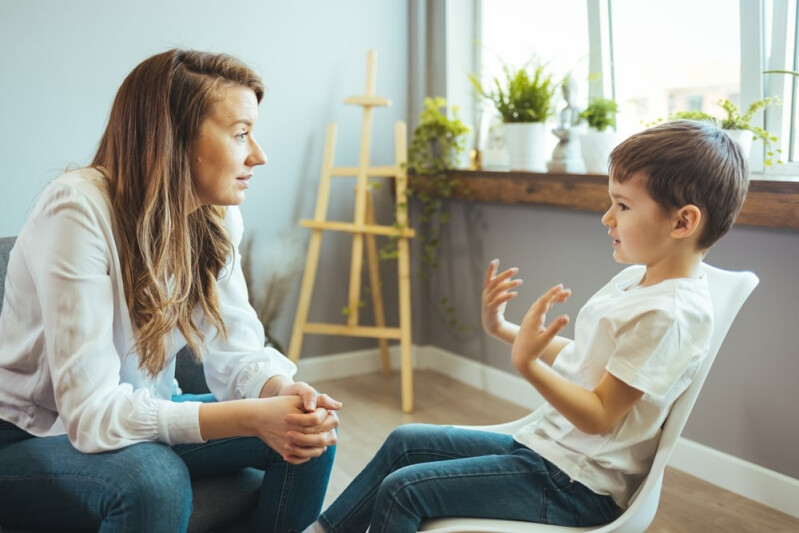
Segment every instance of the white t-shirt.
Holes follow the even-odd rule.
[[[706,279],[670,279],[649,287],[637,286],[644,273],[644,266],[632,266],[622,271],[592,297],[579,312],[575,324],[575,339],[560,352],[553,365],[555,371],[568,380],[588,390],[594,389],[605,371],[644,393],[620,422],[607,432],[596,435],[586,434],[575,427],[548,403],[538,409],[535,421],[519,430],[514,439],[535,451],[596,493],[611,495],[618,505],[626,508],[630,498],[648,473],[658,445],[662,426],[673,403],[690,384],[708,352],[713,325],[713,309]]]
[[[132,324],[127,308],[112,220],[107,180],[95,169],[80,169],[59,177],[48,185],[21,231],[9,259],[4,303],[0,317],[0,417],[37,436],[67,434],[76,448],[87,453],[116,449],[138,442],[158,440],[167,444],[201,442],[197,402],[174,403],[170,400],[173,390],[175,367],[174,355],[186,344],[177,327],[172,333],[167,367],[155,378],[139,369]],[[249,302],[238,249],[244,228],[238,208],[228,208],[225,221],[235,250],[217,281],[220,311],[228,332],[226,340],[201,316],[197,322],[205,336],[207,350],[204,366],[209,389],[220,400],[257,397],[266,380],[275,375],[293,376],[297,367],[276,350],[264,347],[264,330]]]

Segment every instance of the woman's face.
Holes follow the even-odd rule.
[[[198,136],[190,149],[191,168],[192,180],[196,197],[200,205],[213,205],[222,206],[237,205],[243,202],[254,167],[265,164],[268,159],[256,141],[252,133],[258,118],[258,103],[254,91],[238,85],[220,88],[219,100],[212,108],[210,113],[200,125]]]

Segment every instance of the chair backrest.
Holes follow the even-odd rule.
[[[742,306],[760,281],[754,273],[726,271],[703,263],[702,268],[707,278],[714,309],[714,330],[710,341],[709,352],[692,383],[675,402],[663,427],[661,439],[649,474],[634,496],[628,509],[614,522],[595,528],[574,528],[510,521],[455,518],[439,519],[425,522],[420,530],[427,533],[504,532],[545,533],[589,532],[596,533],[644,533],[653,520],[658,506],[664,471],[680,435],[686,423],[725,337]],[[492,431],[513,432],[534,416],[529,415],[521,419],[510,423],[478,428]]]
[[[0,239],[0,310],[2,310],[3,299],[4,297],[5,280],[7,268],[10,252],[15,242],[16,238],[14,237],[4,237]]]
[[[603,529],[596,531],[633,532],[644,532],[654,518],[659,499],[663,473],[709,373],[710,369],[735,318],[747,299],[759,282],[758,276],[751,272],[736,272],[723,270],[703,263],[702,267],[707,279],[714,310],[714,329],[711,337],[708,355],[691,384],[675,402],[664,424],[659,445],[649,474],[635,496],[626,512],[616,521],[608,525],[609,529]]]

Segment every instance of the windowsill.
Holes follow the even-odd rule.
[[[463,185],[453,190],[452,198],[461,200],[496,203],[545,205],[585,211],[604,212],[609,204],[606,175],[581,174],[541,173],[521,171],[452,170],[451,174]],[[751,178],[747,198],[737,219],[736,224],[776,228],[799,229],[799,177],[764,177],[759,175]],[[422,185],[414,175],[409,177],[415,189],[424,189]]]

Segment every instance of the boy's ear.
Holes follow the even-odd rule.
[[[672,237],[680,239],[688,237],[696,233],[700,226],[702,219],[702,214],[700,209],[696,206],[692,204],[688,204],[676,210],[675,215],[673,228],[671,233]]]

